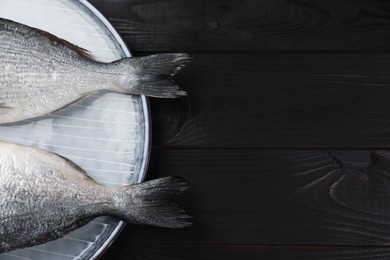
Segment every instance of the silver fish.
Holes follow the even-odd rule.
[[[188,187],[188,182],[178,177],[166,177],[134,185],[130,185],[117,188],[109,188],[99,185],[86,176],[82,169],[70,161],[58,155],[27,146],[4,142],[0,142],[0,252],[5,252],[15,249],[40,244],[60,237],[98,216],[105,215],[116,216],[130,223],[143,224],[172,228],[179,228],[189,226],[188,215],[174,203],[174,198],[182,191]]]
[[[85,96],[102,89],[127,94],[140,94],[155,97],[170,98],[187,94],[177,86],[171,79],[191,58],[188,54],[160,54],[134,58],[126,58],[109,63],[104,63],[94,60],[89,52],[47,32],[5,19],[0,19],[0,123],[8,123],[44,115],[61,108]]]

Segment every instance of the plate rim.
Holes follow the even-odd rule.
[[[138,178],[136,183],[140,183],[145,179],[149,164],[150,159],[151,141],[151,120],[149,99],[145,96],[141,94],[142,105],[143,109],[143,113],[145,124],[145,131],[143,155],[143,160],[140,169]],[[127,58],[133,55],[119,34],[103,14],[99,11],[90,3],[86,0],[76,0],[94,14],[96,18],[100,20],[112,35],[119,45]],[[125,226],[126,223],[124,221],[120,221],[110,235],[102,245],[93,254],[90,259],[97,259],[101,257],[104,253],[111,245],[119,235]]]

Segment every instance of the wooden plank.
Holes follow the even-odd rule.
[[[151,99],[154,145],[168,145],[178,147],[201,147],[302,148],[314,147],[335,148],[390,147],[390,66],[390,55],[386,54],[246,54],[230,55],[222,54],[196,55],[190,65],[177,75],[176,80],[188,93],[188,97],[176,100],[158,99]]]
[[[223,260],[227,259],[232,260],[243,260],[264,259],[268,260],[293,259],[310,260],[314,259],[319,260],[333,260],[337,259],[350,260],[369,260],[388,259],[390,256],[390,249],[387,247],[380,248],[360,247],[286,247],[267,247],[251,245],[241,246],[224,245],[220,246],[216,245],[195,245],[191,246],[169,245],[126,245],[118,243],[122,241],[117,241],[101,259],[106,260],[116,259],[119,260],[150,260],[158,259],[162,260]]]
[[[349,51],[353,50],[386,51],[390,50],[390,18],[389,14],[390,3],[386,1],[316,0],[240,0],[218,1],[196,0],[168,0],[164,1],[152,0],[116,0],[114,4],[109,0],[90,0],[109,20],[120,33],[134,51],[162,51],[169,52],[181,50],[194,52],[215,51],[263,51],[286,50],[326,50]]]
[[[182,176],[192,182],[192,189],[183,195],[180,202],[194,218],[196,225],[187,229],[173,230],[143,226],[127,226],[122,243],[129,247],[136,245],[244,245],[250,244],[269,245],[358,245],[369,246],[388,245],[390,238],[390,152],[357,150],[353,151],[284,150],[154,150],[148,177],[155,178],[170,175]]]

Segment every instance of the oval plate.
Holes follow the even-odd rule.
[[[143,96],[134,96],[103,92],[98,92],[63,109],[42,117],[0,127],[0,133],[1,139],[33,146],[59,154],[70,159],[87,171],[88,175],[103,185],[110,186],[116,186],[141,182],[145,176],[150,151],[149,112],[147,99]],[[97,60],[108,62],[131,55],[123,41],[105,18],[92,6],[84,0],[0,0],[0,17],[23,23],[49,32],[72,43],[90,51]],[[123,228],[124,223],[111,217],[100,217],[83,227],[69,234],[63,238],[38,246],[0,254],[0,259],[93,259],[101,255]]]

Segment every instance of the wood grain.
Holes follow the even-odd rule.
[[[385,1],[345,0],[212,0],[89,0],[103,13],[119,32],[136,55],[164,52],[191,52],[195,58],[188,67],[178,74],[176,80],[190,94],[186,98],[171,100],[151,99],[153,130],[153,152],[148,178],[177,175],[187,178],[194,186],[179,201],[194,217],[196,226],[182,230],[169,230],[143,226],[128,225],[103,259],[324,259],[389,259],[390,223],[390,155],[388,151],[375,149],[390,149],[390,55],[386,52],[390,51],[390,3]],[[335,150],[335,148],[364,149],[360,150]],[[300,148],[294,150],[280,148]]]
[[[180,202],[194,218],[196,225],[187,229],[173,230],[143,226],[127,226],[120,243],[124,243],[130,247],[137,245],[294,245],[358,245],[369,246],[388,245],[390,238],[390,153],[382,151],[327,151],[309,150],[305,151],[281,150],[167,150],[154,149],[149,174],[150,179],[170,175],[177,175],[188,179],[192,184],[192,189],[183,195]]]
[[[154,145],[178,147],[263,148],[390,148],[390,54],[341,54],[242,54],[233,55],[221,54],[195,54],[193,61],[177,75],[176,80],[188,93],[188,97],[175,100],[151,99]]]
[[[380,248],[364,247],[360,248],[352,247],[301,247],[257,246],[253,245],[241,246],[228,245],[224,246],[212,245],[195,245],[191,246],[169,245],[142,245],[122,246],[115,243],[109,251],[104,256],[101,260],[108,260],[113,259],[122,260],[153,260],[157,259],[162,260],[200,260],[252,260],[256,259],[275,260],[285,259],[316,260],[369,260],[388,259],[390,256],[390,250],[388,247]],[[118,254],[113,254],[114,251],[118,251]]]
[[[368,51],[390,51],[390,3],[385,1],[321,0],[218,0],[211,1],[205,0],[168,0],[164,1],[154,0],[91,0],[90,2],[103,13],[125,39],[133,51],[163,52],[182,51],[200,52],[233,51],[256,51],[307,50]]]

